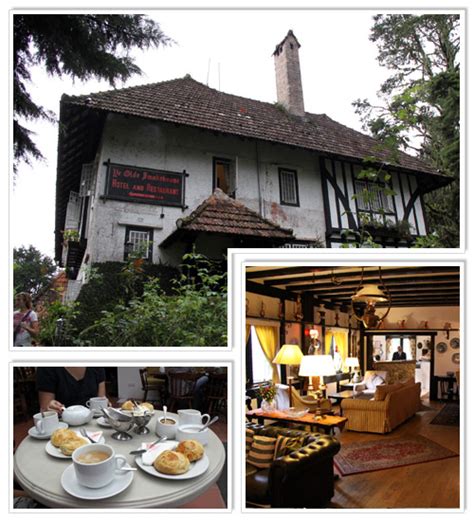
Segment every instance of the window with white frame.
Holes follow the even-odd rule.
[[[128,226],[126,229],[124,253],[124,259],[127,260],[130,254],[140,254],[140,257],[152,262],[153,229],[141,227],[132,227]]]
[[[273,374],[272,366],[266,357],[264,353],[254,326],[251,326],[250,333],[251,337],[252,361],[252,377],[253,383],[260,383],[266,381],[272,380]]]
[[[213,189],[218,188],[231,197],[235,197],[236,187],[236,172],[235,161],[227,158],[219,158],[215,157],[213,160]]]
[[[280,199],[280,203],[286,205],[299,206],[299,199],[297,178],[297,174],[296,170],[292,170],[284,168],[279,168]]]

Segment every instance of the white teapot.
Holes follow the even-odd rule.
[[[93,415],[93,411],[81,405],[76,405],[65,408],[62,413],[62,420],[71,426],[75,426],[82,425],[88,423],[92,419]]]

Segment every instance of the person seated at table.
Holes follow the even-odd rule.
[[[38,367],[37,372],[36,385],[39,397],[40,411],[51,410],[60,412],[66,407],[73,405],[81,405],[85,406],[87,401],[93,397],[106,397],[105,378],[105,369],[97,367]]]

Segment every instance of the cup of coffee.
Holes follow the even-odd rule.
[[[45,411],[43,414],[39,413],[35,414],[33,418],[36,429],[39,434],[45,434],[43,435],[52,434],[59,426],[59,421],[57,412],[53,411]]]
[[[190,440],[195,440],[199,441],[202,445],[207,445],[208,441],[208,436],[209,430],[206,426],[201,432],[202,426],[194,424],[185,424],[183,425],[179,425],[176,435],[176,439],[179,441]]]
[[[99,413],[100,412],[102,408],[104,408],[108,407],[109,403],[107,397],[95,397],[91,398],[86,402],[86,406],[90,409],[95,413]]]
[[[84,445],[76,449],[72,455],[72,459],[76,476],[78,483],[86,487],[95,489],[103,487],[109,484],[118,473],[128,472],[123,467],[127,465],[127,461],[125,457],[120,455],[116,455],[114,450],[110,445],[96,443],[94,444]]]
[[[210,415],[206,413],[207,414],[201,414],[200,410],[188,409],[184,409],[182,410],[178,410],[179,421],[180,425],[196,425],[203,426],[208,424],[210,420]]]
[[[157,419],[155,427],[155,431],[157,435],[161,436],[165,436],[169,439],[175,439],[178,426],[178,420],[170,417],[166,417],[162,416]]]

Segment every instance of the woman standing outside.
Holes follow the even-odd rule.
[[[32,302],[31,297],[28,293],[23,292],[16,294],[15,301],[15,309],[13,317],[14,337],[13,346],[31,346],[33,343],[39,332],[39,327],[37,314],[32,308]]]

